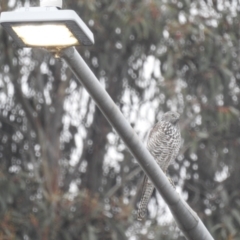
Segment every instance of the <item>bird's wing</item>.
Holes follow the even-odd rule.
[[[148,138],[147,147],[150,152],[153,156],[164,172],[165,172],[168,166],[168,164],[171,160],[172,144],[170,135],[167,134],[167,131],[165,131],[163,123],[160,123],[156,125],[155,126],[151,131]]]

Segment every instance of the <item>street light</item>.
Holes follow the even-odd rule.
[[[75,12],[71,10],[60,10],[56,7],[29,7],[27,8],[22,8],[17,11],[11,12],[2,12],[1,17],[1,24],[17,44],[20,47],[42,47],[50,49],[60,49],[72,46],[81,45],[87,46],[94,44],[94,39],[93,34],[87,26]]]
[[[68,46],[83,45],[90,45],[94,43],[93,34],[77,15],[74,11],[64,10],[57,10],[61,7],[60,0],[41,0],[42,7],[38,8],[26,8],[16,12],[2,12],[0,20],[1,24],[6,31],[10,34],[15,42],[21,47],[44,47],[56,53],[66,61],[76,76],[79,82],[85,87],[109,122],[112,125],[153,183],[168,205],[179,227],[188,239],[195,240],[214,240],[198,217],[182,198],[176,193],[166,176],[131,127],[106,91],[105,91],[96,77],[92,72],[75,48]]]

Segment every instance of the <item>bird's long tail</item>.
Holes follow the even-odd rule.
[[[146,210],[153,191],[154,190],[154,186],[150,180],[147,176],[145,176],[143,184],[143,189],[141,198],[138,210],[137,220],[142,221],[146,213]]]

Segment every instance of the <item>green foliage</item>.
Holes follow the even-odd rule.
[[[239,185],[240,125],[239,98],[240,94],[239,49],[239,16],[240,5],[235,1],[138,1],[134,0],[124,1],[64,0],[65,8],[74,9],[89,26],[94,33],[96,44],[90,48],[77,48],[131,124],[144,140],[147,128],[151,126],[160,113],[170,109],[179,111],[182,116],[181,126],[184,143],[176,163],[170,169],[170,173],[186,195],[190,204],[203,220],[215,239],[239,239],[240,217]],[[132,235],[139,239],[184,239],[172,223],[164,222],[162,206],[152,205],[157,216],[150,214],[145,224],[136,223],[134,212],[138,198],[137,192],[141,186],[141,169],[82,87],[75,80],[71,72],[65,64],[42,50],[20,50],[1,28],[0,33],[0,175],[0,239],[129,239]],[[8,6],[8,1],[1,1],[1,11],[13,10],[26,2],[18,0],[14,6]],[[144,70],[150,57],[156,62],[148,78]],[[37,2],[30,2],[36,7]]]

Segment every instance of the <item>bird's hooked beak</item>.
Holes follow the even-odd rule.
[[[175,120],[174,123],[175,124],[177,124],[179,122],[180,118],[180,114],[178,112]]]

